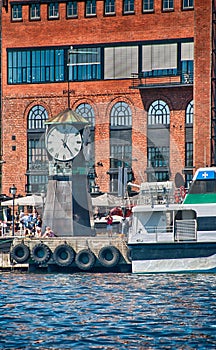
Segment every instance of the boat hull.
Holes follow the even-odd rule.
[[[147,243],[129,244],[132,264],[132,273],[168,273],[211,272],[216,272],[216,242],[190,242],[185,243]]]

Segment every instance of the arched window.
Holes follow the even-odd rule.
[[[76,113],[80,114],[82,117],[86,118],[93,128],[95,125],[95,116],[93,108],[87,103],[81,103],[76,109]]]
[[[147,151],[147,178],[149,182],[156,181],[165,181],[169,180],[169,155],[170,151],[169,146],[169,133],[167,129],[170,123],[170,111],[168,105],[162,100],[155,100],[150,106],[148,111],[147,146],[148,146]]]
[[[46,110],[43,106],[39,105],[35,105],[30,111],[28,117],[28,129],[45,129],[44,123],[48,118],[48,114]]]
[[[170,113],[168,105],[162,100],[155,100],[150,106],[148,112],[148,125],[154,125],[161,124],[166,125],[170,123]]]
[[[124,101],[120,101],[115,104],[112,108],[110,114],[110,168],[109,172],[110,176],[110,192],[114,193],[118,193],[120,195],[124,195],[124,193],[127,181],[131,181],[132,171],[131,167],[132,159],[132,114],[130,106]]]
[[[130,106],[127,103],[123,102],[117,102],[112,108],[110,115],[110,125],[113,126],[132,126],[132,114]]]
[[[27,149],[28,156],[27,167],[28,165],[27,174],[27,187],[26,191],[29,193],[40,193],[45,187],[47,183],[48,179],[48,165],[47,154],[46,154],[44,137],[45,131],[45,122],[48,118],[48,114],[46,110],[43,106],[39,105],[34,105],[29,112],[27,121],[28,129],[27,140],[28,138],[28,151]]]
[[[186,108],[186,121],[185,119],[186,124],[193,124],[193,119],[194,109],[194,105],[193,100],[189,102]]]
[[[189,184],[193,177],[193,121],[194,107],[194,103],[192,99],[188,104],[185,111],[185,141],[186,139],[185,146],[185,172],[184,170],[185,176],[185,183],[188,188]]]

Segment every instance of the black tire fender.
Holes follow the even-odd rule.
[[[61,244],[55,248],[53,255],[53,258],[56,264],[60,266],[66,266],[64,267],[71,265],[74,260],[75,256],[75,253],[73,249],[70,245],[66,244]]]
[[[111,246],[106,246],[100,249],[98,256],[98,259],[102,266],[103,265],[105,267],[113,267],[117,265],[119,261],[120,257],[120,253],[118,249],[116,247],[109,245]]]
[[[95,256],[90,249],[84,249],[80,251],[79,251],[76,256],[75,258],[75,262],[77,266],[80,270],[84,270],[86,271],[92,269],[94,265],[96,260]]]
[[[50,258],[51,254],[51,251],[48,246],[43,243],[39,243],[34,246],[31,252],[31,256],[32,260],[38,264],[42,263],[46,263]]]
[[[12,250],[10,254],[12,259],[16,261],[18,263],[24,263],[29,259],[30,255],[30,250],[28,246],[23,243],[20,243],[18,244],[12,248]]]

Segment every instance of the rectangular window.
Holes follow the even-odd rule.
[[[31,4],[30,7],[30,20],[33,20],[40,19],[40,4],[36,3],[35,4]]]
[[[166,10],[164,11],[169,10],[173,10],[174,8],[174,0],[163,0],[163,10]]]
[[[59,18],[59,4],[56,2],[52,2],[54,3],[50,3],[48,6],[48,18],[51,19],[55,19]]]
[[[128,172],[128,168],[132,167],[131,166],[132,156],[132,149],[131,142],[132,144],[131,134],[131,130],[129,130],[123,134],[121,132],[121,138],[122,139],[118,138],[119,134],[118,131],[111,130],[110,137],[110,191],[118,193],[120,195],[124,195],[125,191],[125,187],[123,190],[123,183],[126,185],[127,182],[131,180],[131,176]]]
[[[121,47],[115,47],[105,48],[104,56],[105,54],[104,63],[104,78],[107,79],[118,79],[131,78],[131,73],[139,71],[138,70],[138,46],[123,46]]]
[[[115,0],[105,0],[105,6],[104,4],[105,8],[105,15],[110,14],[114,14],[115,12]]]
[[[142,48],[142,72],[145,77],[150,76],[177,75],[177,44],[175,43],[174,44],[170,44],[148,45],[144,45]]]
[[[185,166],[190,167],[194,166],[193,165],[193,144],[192,142],[188,142],[186,143],[185,156]]]
[[[46,186],[48,182],[48,176],[46,175],[31,175],[27,174],[27,184],[26,189],[27,193],[41,193],[42,189],[46,188]]]
[[[134,13],[134,0],[123,0],[123,12],[126,13]]]
[[[110,167],[113,168],[117,168],[123,166],[127,167],[131,166],[132,152],[132,147],[133,146],[129,145],[111,144],[110,152]],[[123,143],[123,142],[127,143],[129,142],[122,140],[118,140]]]
[[[181,43],[181,61],[187,61],[194,60],[194,43],[192,42],[187,42],[185,43]]]
[[[64,50],[57,49],[47,50],[42,50],[8,50],[8,84],[36,83],[52,82],[65,81],[64,72]]]
[[[86,3],[86,16],[95,16],[96,14],[96,0],[87,0]]]
[[[81,48],[77,49],[73,49],[73,51],[69,53],[68,61],[69,71],[69,80],[72,81],[95,80],[101,79],[101,52],[100,48]]]
[[[154,9],[154,0],[143,0],[143,12],[152,12]]]
[[[147,181],[150,182],[159,182],[168,181],[169,179],[169,172],[167,171],[156,171],[153,173],[148,173],[147,177]]]
[[[16,5],[12,5],[11,10],[12,8],[11,18],[12,16],[12,21],[18,21],[22,20],[22,5],[20,4]]]
[[[181,65],[182,79],[182,83],[186,83],[188,84],[193,83],[194,67],[194,43],[192,42],[188,42],[186,43],[182,43],[181,46]]]
[[[194,0],[183,0],[183,9],[193,9],[194,5]]]
[[[32,170],[36,171],[43,170],[48,170],[47,157],[47,155],[45,145],[44,138],[40,137],[40,138],[36,135],[32,135],[29,137],[28,144],[28,170]]]
[[[167,167],[169,164],[169,148],[167,147],[148,147],[148,167],[158,168],[159,167]]]
[[[67,6],[67,18],[73,17],[77,17],[78,13],[77,1],[69,1],[66,6]]]

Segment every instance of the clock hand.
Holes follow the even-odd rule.
[[[68,149],[71,155],[73,156],[73,154],[71,150],[67,144],[62,138],[61,140],[63,143],[63,147]]]

